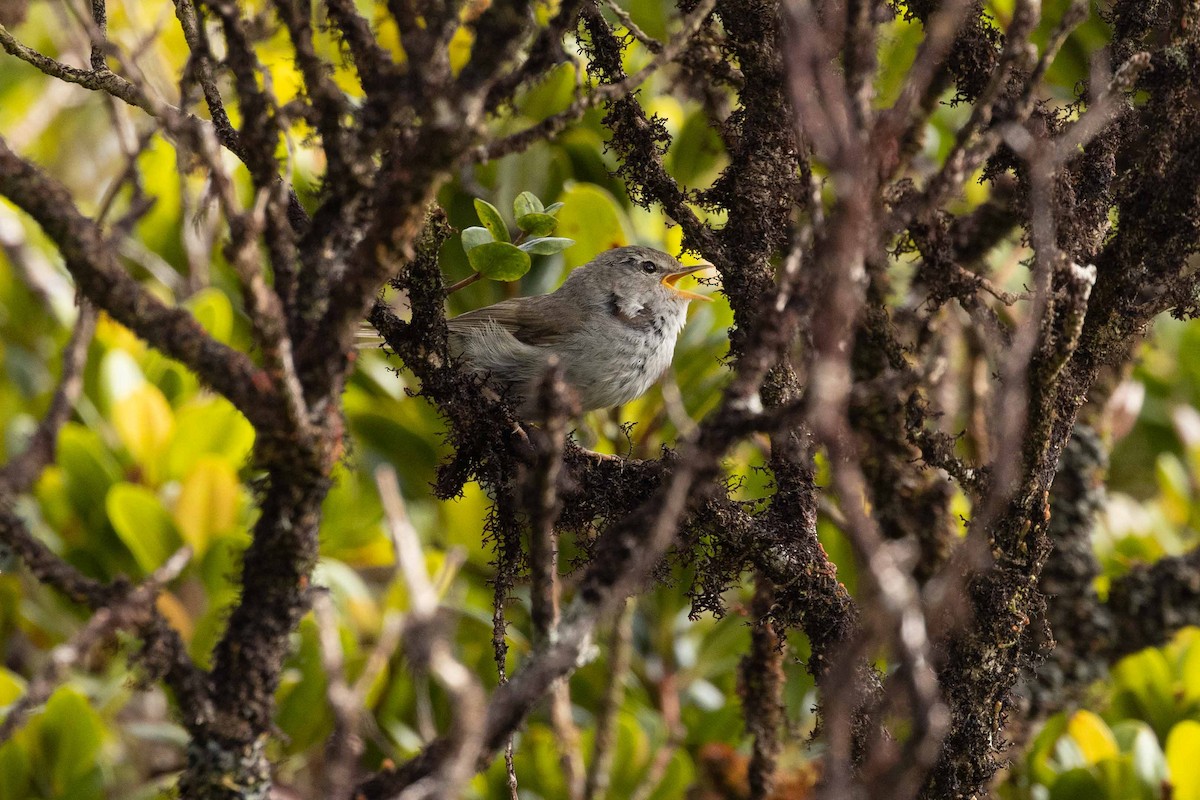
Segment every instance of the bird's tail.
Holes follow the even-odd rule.
[[[384,340],[381,334],[372,326],[368,323],[362,322],[356,331],[355,336],[355,345],[357,350],[363,350],[376,348],[383,344]]]

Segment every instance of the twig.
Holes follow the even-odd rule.
[[[124,272],[113,249],[96,225],[77,210],[66,188],[14,154],[0,138],[0,193],[31,216],[57,245],[82,294],[154,346],[193,369],[201,379],[226,396],[253,423],[265,430],[273,429],[278,418],[271,382],[245,355],[211,338],[187,311],[166,306]]]
[[[0,470],[0,503],[6,502],[6,497],[27,492],[43,471],[54,459],[56,442],[59,431],[71,414],[83,388],[83,369],[95,326],[97,316],[94,306],[84,299],[80,304],[77,318],[63,353],[61,375],[48,410],[34,432],[25,448]]]
[[[628,94],[646,81],[653,74],[676,59],[684,52],[715,6],[717,0],[702,0],[684,21],[681,31],[670,39],[667,45],[661,48],[646,66],[636,73],[616,82],[603,84],[573,101],[567,109],[552,115],[530,127],[477,148],[473,156],[479,160],[485,161],[523,150],[534,143],[555,136],[569,124],[581,118],[586,111],[608,101]]]
[[[264,217],[273,187],[259,190],[253,209],[247,214],[229,218],[234,234],[225,252],[239,279],[257,340],[263,349],[264,359],[282,394],[288,420],[298,436],[311,441],[314,436],[313,425],[309,418],[309,410],[293,356],[293,347],[286,314],[281,298],[266,282],[257,244],[260,235],[265,229]]]
[[[97,69],[79,69],[62,63],[41,54],[17,41],[4,26],[0,24],[0,46],[11,55],[31,65],[50,76],[69,83],[73,83],[94,91],[103,91],[154,116],[158,107],[157,103],[151,101],[144,91],[126,79],[114,73],[105,66]]]
[[[475,765],[485,744],[484,693],[475,677],[452,653],[445,627],[437,623],[436,614],[439,605],[436,592],[425,570],[419,538],[407,515],[394,471],[386,466],[376,469],[376,480],[396,553],[399,573],[403,576],[410,597],[410,623],[424,640],[423,647],[411,656],[419,663],[423,662],[451,697],[455,710],[450,732],[445,739],[445,758],[429,775],[405,788],[399,795],[404,800],[434,799],[456,797],[475,772]]]
[[[68,642],[55,648],[41,674],[31,681],[24,695],[14,703],[0,727],[0,744],[7,742],[34,708],[47,700],[69,670],[97,646],[108,639],[119,630],[138,630],[151,623],[154,616],[153,604],[162,586],[178,576],[191,558],[191,550],[185,547],[175,553],[142,584],[122,595],[112,598],[110,604],[98,609],[86,625]]]
[[[326,698],[333,716],[334,728],[327,740],[321,774],[322,789],[321,796],[329,798],[346,797],[355,780],[355,768],[363,750],[363,744],[359,734],[362,712],[362,707],[346,680],[344,658],[336,613],[329,592],[317,591],[313,599],[313,610],[318,632],[322,665],[326,679]]]
[[[476,272],[471,275],[458,281],[447,288],[445,293],[448,295],[452,294],[482,279],[484,274]]]
[[[609,647],[608,679],[596,720],[592,758],[587,771],[584,792],[585,800],[603,800],[608,794],[615,751],[614,747],[620,711],[625,695],[625,683],[628,678],[632,648],[632,621],[637,602],[630,597],[614,622]]]
[[[658,788],[678,749],[684,744],[687,734],[687,729],[681,718],[681,703],[678,690],[678,676],[673,667],[668,667],[658,681],[658,705],[667,730],[667,739],[664,745],[659,749],[636,790],[632,794],[630,800],[648,800]]]
[[[1007,306],[1012,306],[1019,302],[1033,299],[1034,294],[1028,291],[1018,292],[1010,292],[1000,289],[989,279],[970,270],[956,262],[951,262],[952,268],[961,276],[977,284],[977,286]]]
[[[562,365],[555,358],[549,365],[539,390],[539,417],[545,420],[542,438],[530,482],[531,497],[528,504],[531,508],[530,587],[531,613],[535,646],[553,643],[560,619],[560,588],[558,576],[558,539],[555,527],[561,508],[558,486],[562,465],[562,452],[566,439],[566,421],[570,412]],[[578,732],[573,720],[569,681],[563,678],[552,687],[550,699],[550,718],[558,740],[560,762],[570,798],[578,800],[584,795],[585,770]]]
[[[782,748],[780,737],[783,718],[783,649],[769,616],[774,600],[773,586],[767,577],[759,574],[756,579],[755,592],[751,606],[751,650],[743,657],[739,666],[739,684],[743,698],[743,713],[747,731],[755,738],[748,770],[750,800],[766,800],[773,791],[778,756]]]
[[[614,0],[604,0],[604,4],[630,33],[636,39],[652,53],[660,53],[663,49],[662,43],[647,34],[638,27],[630,15]]]

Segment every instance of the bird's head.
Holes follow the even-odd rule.
[[[651,248],[639,246],[628,246],[609,249],[576,271],[580,278],[611,291],[633,304],[648,305],[663,301],[684,304],[692,300],[711,301],[709,297],[679,288],[677,284],[685,276],[710,267],[708,263],[686,266],[667,253]]]

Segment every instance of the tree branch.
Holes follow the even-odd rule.
[[[32,217],[55,243],[83,295],[157,349],[178,360],[195,372],[199,378],[230,400],[258,429],[271,430],[278,424],[276,392],[269,378],[244,355],[212,339],[189,313],[181,309],[168,307],[129,277],[122,268],[113,249],[96,225],[77,210],[66,188],[14,154],[0,138],[0,193]]]

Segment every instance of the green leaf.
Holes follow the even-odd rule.
[[[0,666],[0,708],[8,706],[25,693],[25,682],[19,675]]]
[[[1180,632],[1180,642],[1183,648],[1178,661],[1179,680],[1183,699],[1187,702],[1195,704],[1200,703],[1200,634],[1200,630],[1194,629],[1186,629]]]
[[[234,313],[229,298],[218,289],[210,287],[197,292],[189,298],[184,305],[190,309],[202,327],[214,338],[221,343],[232,344],[234,328]]]
[[[116,533],[129,550],[145,573],[149,573],[162,564],[183,543],[170,515],[154,493],[139,485],[123,482],[115,485],[109,490],[105,503],[109,518]]]
[[[1061,774],[1050,789],[1049,796],[1050,800],[1101,800],[1107,796],[1095,775],[1089,770],[1085,768],[1075,768]],[[1116,800],[1115,797],[1107,800]]]
[[[327,681],[322,664],[317,626],[310,615],[302,620],[298,630],[299,647],[289,660],[276,695],[277,708],[275,722],[286,735],[285,753],[300,753],[326,739],[332,727],[332,719],[325,701]]]
[[[1123,659],[1112,669],[1113,683],[1116,689],[1114,705],[1123,716],[1138,717],[1150,723],[1160,738],[1165,738],[1176,718],[1173,682],[1170,666],[1161,650],[1151,648]]]
[[[1200,752],[1200,722],[1193,720],[1184,720],[1175,725],[1171,730],[1166,743],[1165,754],[1170,776],[1170,783],[1173,788],[1171,795],[1172,800],[1200,800],[1200,760],[1197,756]]]
[[[461,236],[462,244],[464,251],[469,251],[477,246],[495,241],[494,237],[488,229],[483,227],[473,226],[463,230]]]
[[[552,798],[569,796],[562,767],[557,754],[558,748],[555,735],[545,724],[533,723],[527,726],[523,734],[524,751],[518,767],[519,774],[526,775],[531,789],[534,785],[538,796]]]
[[[711,177],[726,160],[721,140],[715,129],[710,126],[707,113],[700,111],[688,115],[683,123],[679,134],[667,154],[667,167],[671,174],[682,183],[711,183]]]
[[[1178,457],[1171,453],[1161,453],[1156,460],[1155,471],[1157,482],[1160,489],[1160,506],[1174,525],[1183,525],[1187,521],[1192,503],[1190,477],[1184,464]]]
[[[1094,713],[1086,710],[1080,710],[1070,717],[1066,731],[1074,740],[1079,747],[1087,764],[1093,765],[1104,759],[1117,757],[1118,753],[1117,743],[1111,731],[1101,718]]]
[[[544,209],[544,213],[551,215],[555,215],[564,206],[564,202],[555,202],[549,206]]]
[[[663,776],[656,789],[650,796],[650,800],[671,800],[685,795],[689,787],[696,783],[696,775],[691,759],[683,749],[677,749],[673,755]],[[631,792],[640,785],[640,775],[637,775],[630,788]]]
[[[483,199],[475,198],[474,204],[477,214],[483,225],[492,234],[496,241],[506,243],[511,241],[507,227],[498,209]]]
[[[23,798],[31,796],[31,754],[22,746],[24,737],[17,735],[0,747],[0,798]]]
[[[520,249],[528,253],[543,255],[548,255],[560,252],[575,244],[574,240],[568,238],[556,237],[543,237],[529,240],[520,245]]]
[[[115,403],[112,412],[112,420],[121,441],[127,451],[143,469],[151,483],[156,483],[159,477],[159,461],[174,432],[174,419],[172,411],[162,392],[154,384],[144,383]]]
[[[364,481],[362,474],[340,466],[333,471],[334,484],[323,502],[320,529],[321,557],[334,557],[361,566],[360,558],[372,556],[377,547],[385,544],[389,540],[379,522],[383,514],[378,496],[369,480]],[[381,553],[385,560],[376,566],[391,565],[391,548],[388,544]]]
[[[248,421],[224,398],[207,397],[197,400],[177,409],[175,413],[176,430],[187,433],[173,438],[167,451],[167,474],[169,478],[181,479],[187,476],[201,457],[207,455],[220,457],[236,470],[241,468],[246,461],[254,442],[254,430]]]
[[[467,254],[473,269],[491,280],[510,281],[519,279],[529,271],[532,262],[528,253],[507,242],[492,242],[471,249]]]
[[[104,445],[97,433],[77,423],[68,423],[60,431],[58,447],[58,462],[63,471],[63,480],[67,495],[76,513],[90,524],[103,524],[103,517],[97,503],[97,498],[104,497],[112,484],[120,479],[122,469]]]
[[[1164,754],[1152,729],[1145,722],[1138,720],[1125,720],[1114,725],[1112,729],[1122,753],[1128,753],[1134,777],[1143,789],[1151,790],[1150,794],[1156,795],[1163,782],[1167,777],[1167,768]]]
[[[174,511],[174,519],[183,538],[193,549],[197,555],[204,553],[214,538],[232,531],[237,522],[241,504],[240,484],[233,468],[223,460],[215,456],[208,455],[200,458],[189,475],[183,480]]]
[[[564,255],[565,265],[570,269],[586,263],[600,253],[613,248],[629,244],[628,223],[625,213],[611,194],[601,187],[592,184],[576,183],[568,187],[562,196],[565,205],[558,215],[558,234],[575,240],[579,245]]]
[[[546,236],[554,232],[558,223],[554,216],[542,213],[530,213],[517,217],[517,225],[522,231],[532,236]]]
[[[1057,772],[1050,762],[1056,743],[1066,730],[1067,724],[1067,718],[1065,714],[1059,713],[1049,718],[1030,746],[1027,758],[1031,771],[1033,780],[1038,783],[1046,785],[1053,783]]]
[[[105,738],[105,729],[100,717],[81,693],[70,687],[61,687],[51,696],[39,721],[42,755],[49,767],[56,796],[72,796],[66,791],[98,768],[96,761]]]
[[[544,207],[540,199],[536,197],[533,193],[527,191],[523,191],[515,198],[513,206],[514,216],[519,220],[521,217],[533,214],[540,214],[544,212]]]

